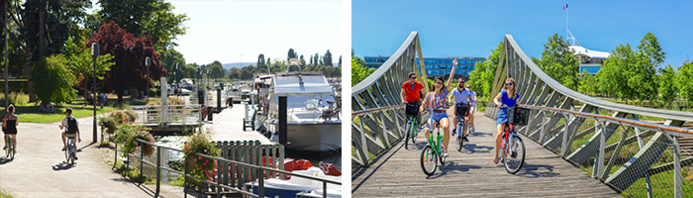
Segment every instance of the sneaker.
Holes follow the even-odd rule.
[[[6,144],[3,148],[3,150],[7,150],[7,146]]]
[[[453,137],[456,133],[456,129],[455,127],[452,131],[452,135]]]
[[[75,160],[78,160],[78,158],[75,154]]]
[[[67,147],[65,147],[67,146],[63,147],[61,151],[65,151]]]
[[[444,157],[448,157],[449,155],[448,151],[446,150],[444,150],[442,156]]]
[[[462,138],[464,142],[468,142],[470,141],[466,138],[468,137],[464,137]]]

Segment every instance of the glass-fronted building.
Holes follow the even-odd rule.
[[[485,58],[477,57],[449,57],[445,58],[424,58],[424,63],[427,77],[432,78],[440,76],[447,78],[452,70],[453,64],[453,60],[456,59],[458,60],[458,64],[455,73],[455,78],[459,77],[463,77],[468,78],[470,73],[475,69],[475,64],[478,62],[483,62],[487,60]],[[382,56],[365,56],[364,60],[369,68],[378,68],[390,57]],[[419,59],[415,59],[418,66],[419,64]]]
[[[589,50],[581,46],[572,45],[568,47],[574,52],[573,55],[579,62],[579,73],[587,72],[593,75],[597,74],[604,62],[609,56],[610,53],[606,52],[602,52],[593,50]]]

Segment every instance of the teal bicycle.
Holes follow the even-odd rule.
[[[424,147],[421,154],[421,161],[420,161],[422,169],[426,175],[431,176],[436,171],[438,164],[437,164],[439,159],[441,164],[444,164],[446,160],[446,157],[442,156],[443,149],[442,144],[443,135],[441,135],[441,130],[440,123],[436,121],[436,129],[432,129],[436,131],[436,136],[429,135],[428,142],[429,144]],[[448,108],[447,106],[442,106],[444,107],[439,107],[433,110],[444,110]],[[430,131],[431,134],[434,131]],[[431,111],[427,110],[425,111]]]
[[[15,141],[12,137],[13,136],[7,136],[8,140],[8,142],[6,145],[7,149],[5,150],[6,154],[6,158],[10,160],[13,160],[16,152],[15,150],[15,146],[16,142]]]
[[[405,149],[409,150],[408,149],[408,143],[411,138],[411,143],[415,145],[417,139],[418,133],[420,130],[417,119],[418,115],[419,105],[412,103],[405,103],[405,113],[407,116],[407,121],[405,127]]]

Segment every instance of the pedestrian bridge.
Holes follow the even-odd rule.
[[[352,87],[352,172],[352,196],[428,196],[432,195],[449,196],[543,196],[616,197],[620,194],[638,197],[683,197],[693,194],[693,151],[679,145],[681,140],[693,138],[693,130],[683,126],[690,126],[693,121],[693,113],[639,107],[614,103],[593,98],[568,89],[544,73],[527,57],[511,35],[505,36],[494,80],[493,96],[498,94],[507,77],[515,78],[519,95],[519,104],[531,111],[528,125],[517,129],[524,137],[527,149],[525,165],[521,171],[515,175],[508,174],[500,165],[493,164],[495,121],[497,110],[494,106],[482,107],[485,113],[476,113],[477,132],[471,135],[462,152],[452,151],[448,160],[434,175],[427,177],[423,172],[417,160],[425,143],[421,133],[416,146],[405,150],[402,143],[405,119],[399,94],[400,86],[406,79],[408,73],[413,71],[425,79],[426,75],[424,64],[417,68],[415,59],[423,60],[418,33],[413,31],[397,51],[375,72],[358,84]]]

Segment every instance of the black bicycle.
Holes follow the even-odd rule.
[[[469,112],[469,105],[470,104],[461,102],[462,103],[457,103],[455,106],[455,114],[457,118],[457,123],[456,127],[458,135],[457,136],[456,141],[457,151],[461,151],[463,147],[464,139],[467,135],[463,135],[464,128],[465,126],[465,122],[464,117],[467,117]],[[468,133],[470,133],[470,130],[467,130]]]

